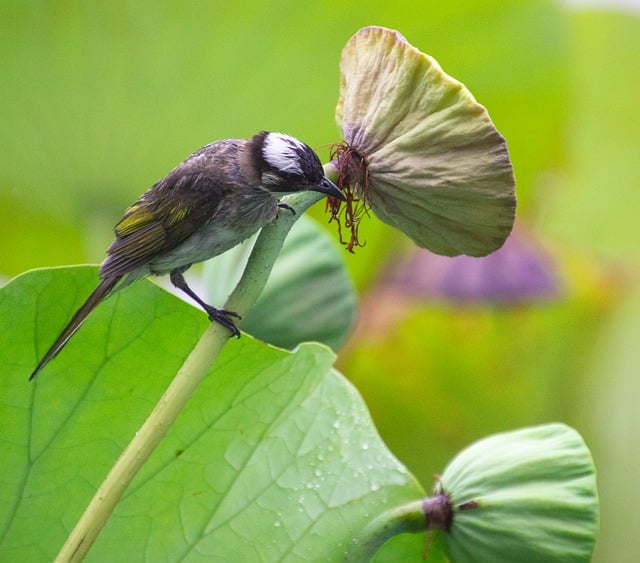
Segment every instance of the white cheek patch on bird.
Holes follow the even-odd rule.
[[[263,154],[266,162],[278,170],[291,174],[302,175],[303,171],[300,165],[299,155],[304,152],[305,148],[300,141],[288,135],[277,133],[273,133],[265,139],[263,150]]]

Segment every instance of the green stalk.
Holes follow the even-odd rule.
[[[423,508],[423,502],[419,500],[384,512],[370,521],[353,540],[345,557],[345,561],[353,562],[370,561],[385,542],[392,537],[404,533],[417,533],[424,532],[427,528],[427,521]]]
[[[404,533],[421,533],[425,531],[436,530],[450,531],[453,520],[453,509],[449,497],[443,493],[438,493],[433,496],[405,504],[382,513],[367,523],[352,543],[345,557],[345,561],[370,561],[386,541],[392,537]],[[425,559],[429,542],[428,538],[423,556]]]
[[[55,561],[62,563],[82,561],[125,491],[143,465],[168,431],[214,362],[229,338],[229,331],[214,321],[209,327],[198,342],[153,410],[110,471],[56,557]],[[282,247],[285,238],[298,217],[311,205],[321,199],[322,195],[315,192],[304,192],[288,196],[287,203],[295,210],[295,214],[283,209],[275,221],[263,228],[257,240],[241,279],[224,307],[244,315],[254,305],[263,290],[274,263]]]

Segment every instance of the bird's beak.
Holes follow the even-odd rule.
[[[341,190],[331,181],[328,178],[324,177],[323,178],[319,185],[310,189],[313,191],[319,192],[343,201],[347,201]]]

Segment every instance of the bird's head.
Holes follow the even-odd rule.
[[[340,189],[324,175],[324,171],[319,157],[309,146],[294,138],[285,134],[263,131],[252,138],[250,142],[253,159],[259,173],[260,182],[262,186],[275,194],[283,194],[304,191],[316,191],[343,200],[345,199]]]

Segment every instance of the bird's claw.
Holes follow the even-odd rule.
[[[279,202],[277,206],[279,207],[277,208],[284,209],[290,211],[294,216],[296,213],[295,209],[291,206],[285,203],[281,202]]]
[[[209,306],[206,309],[207,314],[210,321],[218,323],[229,330],[232,336],[239,338],[241,334],[231,316],[241,320],[242,317],[238,314],[236,312],[224,309],[219,309]]]

